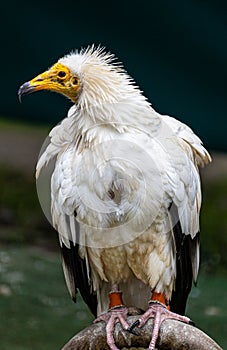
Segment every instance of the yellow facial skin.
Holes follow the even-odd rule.
[[[40,74],[36,77],[28,82],[24,83],[20,88],[18,92],[19,100],[23,94],[30,93],[41,90],[49,90],[57,92],[62,94],[69,98],[75,103],[77,102],[79,93],[81,88],[80,80],[76,75],[71,73],[67,67],[60,63],[56,63],[48,70]]]

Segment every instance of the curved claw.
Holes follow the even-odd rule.
[[[141,321],[137,320],[126,330],[129,332],[133,334],[138,335],[134,330],[134,328],[138,326],[140,323],[140,322]]]
[[[135,327],[131,328],[133,327],[131,326],[125,330],[129,331],[128,332],[134,335],[139,336],[139,335],[133,328]]]

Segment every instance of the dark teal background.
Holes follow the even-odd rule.
[[[17,91],[19,86],[53,64],[58,58],[72,50],[92,43],[104,45],[122,61],[129,74],[133,76],[153,105],[160,113],[172,115],[190,125],[201,138],[209,149],[227,151],[226,83],[227,35],[226,1],[154,1],[150,0],[94,1],[48,1],[40,0],[36,2],[22,0],[16,1],[1,2],[1,117],[55,124],[66,115],[70,102],[61,96],[43,92],[26,97],[20,105],[17,98]]]

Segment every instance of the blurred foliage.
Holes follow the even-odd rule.
[[[36,188],[35,179],[27,176],[13,169],[2,166],[0,172],[0,185],[1,189],[0,194],[0,238],[1,242],[14,244],[17,243],[32,244],[48,246],[53,248],[57,246],[56,239],[56,232],[47,221],[41,209],[36,192]]]
[[[227,349],[227,317],[226,313],[227,303],[227,299],[225,298],[227,286],[227,281],[226,277],[222,274],[211,275],[206,273],[202,267],[200,272],[197,286],[193,287],[189,297],[187,306],[186,313],[193,321],[197,327],[201,329],[217,342],[223,349]]]
[[[91,323],[92,317],[88,310],[86,305],[81,300],[80,294],[78,300],[77,306],[72,302],[67,291],[63,276],[59,255],[55,254],[43,249],[32,247],[17,248],[8,246],[1,249],[0,254],[0,298],[1,320],[0,334],[1,344],[1,350],[7,350],[11,349],[22,350],[28,350],[32,349],[37,350],[44,349],[53,350],[60,349],[72,335]]]
[[[227,244],[227,178],[220,180],[204,183],[203,199],[203,203],[201,215],[201,243],[202,259],[203,263],[206,267],[207,271],[211,272],[220,271],[227,271],[227,256],[226,252]]]

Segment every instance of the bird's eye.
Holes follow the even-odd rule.
[[[75,77],[73,77],[72,82],[73,85],[77,85],[78,83],[78,79]]]
[[[66,76],[66,72],[62,71],[61,70],[58,74],[58,77],[63,78]]]

